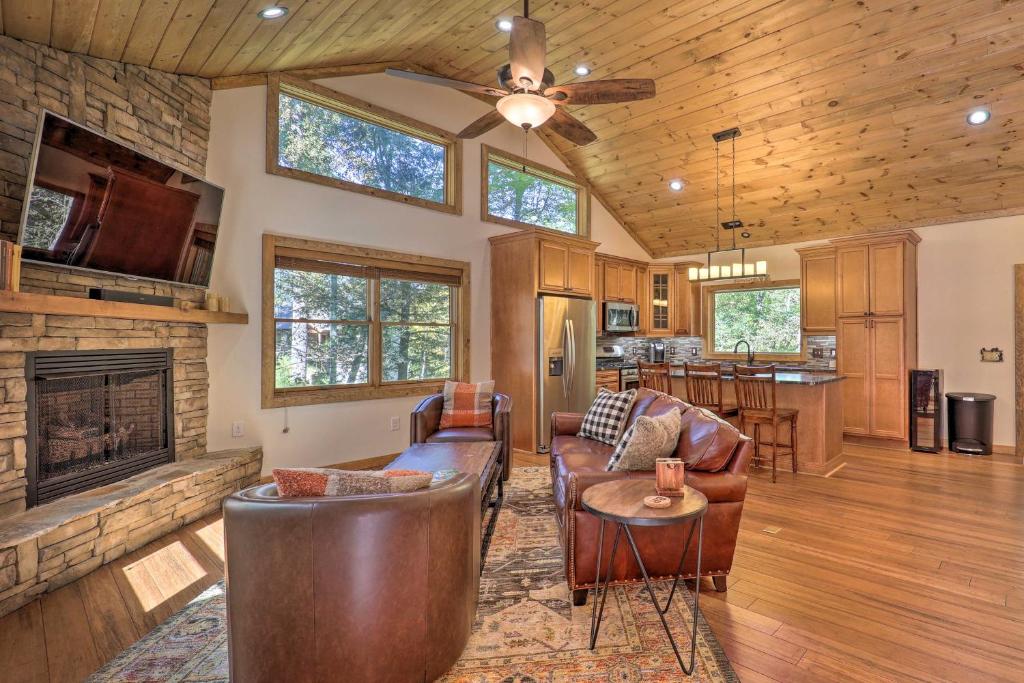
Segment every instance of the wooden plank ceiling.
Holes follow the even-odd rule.
[[[530,15],[548,25],[548,64],[559,82],[574,81],[573,66],[585,62],[593,71],[589,78],[655,77],[659,96],[637,103],[573,108],[598,135],[598,141],[580,149],[556,138],[555,144],[575,171],[589,179],[598,195],[656,257],[692,253],[714,244],[716,172],[712,132],[740,126],[736,162],[739,217],[750,226],[749,245],[789,242],[845,234],[1024,212],[1024,159],[1021,142],[1024,107],[1024,0],[589,0],[533,0]],[[285,19],[263,22],[256,15],[270,0],[0,0],[0,30],[8,35],[168,71],[212,77],[330,65],[406,62],[446,76],[490,84],[507,58],[507,35],[495,29],[495,18],[520,13],[519,4],[489,0],[280,0],[291,10]],[[966,126],[965,115],[976,105],[992,108],[992,122],[978,128]],[[668,191],[667,180],[678,177],[688,183],[682,193]],[[728,153],[719,177],[725,187],[730,181]],[[469,121],[451,122],[456,131]]]

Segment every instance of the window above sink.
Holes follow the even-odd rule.
[[[706,357],[747,361],[746,346],[740,343],[747,341],[756,361],[793,361],[802,359],[800,303],[800,287],[798,279],[774,282],[736,283],[706,286],[703,291],[707,323],[705,345]],[[735,353],[736,344],[740,344],[740,353]]]

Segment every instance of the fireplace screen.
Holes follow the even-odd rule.
[[[56,354],[34,354],[29,360],[29,505],[40,504],[56,498],[114,482],[153,466],[173,460],[171,352],[164,350],[136,352],[67,352]]]

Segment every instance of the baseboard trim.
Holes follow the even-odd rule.
[[[378,456],[322,466],[326,468],[358,471],[380,469],[391,463],[401,453],[392,453]],[[272,483],[273,479],[272,474],[261,478],[260,484]]]

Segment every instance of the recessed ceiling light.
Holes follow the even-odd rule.
[[[288,14],[288,8],[283,6],[273,5],[274,6],[266,7],[258,12],[259,17],[267,20],[281,18]]]
[[[577,76],[582,76],[580,77],[588,76],[591,72],[590,68],[584,64],[580,64],[575,67],[574,72]]]
[[[685,184],[683,180],[679,179],[670,180],[668,184],[670,189],[677,192],[682,190]]]
[[[497,29],[504,32],[509,32],[512,30],[513,24],[512,20],[507,18],[502,18],[497,20],[496,25]]]
[[[975,126],[981,125],[989,121],[991,117],[991,112],[986,109],[978,109],[970,112],[967,116],[967,120],[968,124]]]

